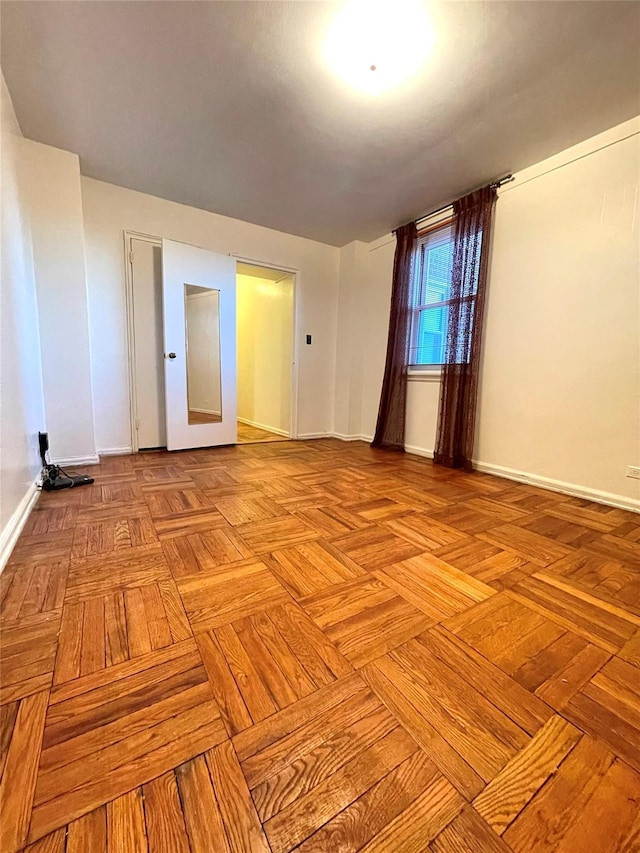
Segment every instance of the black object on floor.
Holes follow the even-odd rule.
[[[47,491],[52,490],[60,490],[94,483],[94,478],[84,475],[70,475],[57,465],[44,465],[42,475],[42,489]]]

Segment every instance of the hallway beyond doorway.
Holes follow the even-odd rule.
[[[292,401],[296,399],[293,387],[294,349],[294,300],[295,276],[292,272],[238,261],[236,278],[237,296],[237,416],[240,423],[258,430],[247,439],[240,428],[238,442],[273,441],[277,437],[292,437],[295,433]]]
[[[288,441],[289,438],[270,431],[249,425],[238,421],[237,440],[237,444],[261,443],[283,441]]]

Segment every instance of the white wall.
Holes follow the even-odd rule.
[[[37,305],[28,210],[19,181],[19,149],[22,139],[8,91],[2,77],[1,108],[1,201],[2,206],[0,316],[0,569],[6,559],[16,534],[30,495],[34,495],[33,486],[40,467],[38,451],[37,432],[46,428],[43,400]]]
[[[185,309],[187,334],[187,378],[189,410],[221,415],[220,315],[219,310],[219,292],[211,290],[204,290],[194,287],[191,293],[187,292]]]
[[[123,239],[124,229],[190,243],[217,252],[230,253],[274,267],[298,270],[298,306],[299,382],[298,435],[319,434],[332,430],[335,372],[336,326],[339,250],[330,246],[185,206],[87,178],[82,179],[90,318],[90,328],[96,438],[98,449],[127,449],[131,444],[129,417]],[[306,333],[313,334],[313,344],[307,347],[304,343]]]
[[[291,421],[290,417],[292,366],[293,300],[293,281],[291,277],[275,281],[239,274],[237,280],[238,408],[239,419],[261,427],[289,434]]]
[[[640,509],[640,484],[626,476],[626,466],[640,464],[640,283],[638,186],[640,173],[640,120],[633,120],[587,141],[517,175],[515,182],[502,189],[497,206],[488,294],[475,455],[479,467]],[[362,410],[359,424],[351,424],[351,431],[370,438],[374,431],[384,364],[395,239],[388,236],[369,246],[364,287],[354,305],[363,314],[356,344],[366,353],[362,377]],[[412,378],[408,391],[406,446],[429,456],[434,448],[440,382]],[[350,301],[342,289],[351,283],[341,277],[340,305]],[[338,339],[338,352],[345,350],[344,340]],[[340,333],[350,324],[342,318]],[[343,373],[343,362],[338,361],[337,373]]]
[[[94,432],[90,361],[83,217],[80,184],[79,157],[72,153],[24,139],[21,143],[21,181],[29,209],[39,316],[45,408],[49,435],[51,460],[65,463],[97,461]]]

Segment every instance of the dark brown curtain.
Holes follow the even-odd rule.
[[[496,187],[488,186],[456,201],[453,206],[455,218],[453,260],[445,361],[443,366],[439,408],[439,418],[434,461],[445,466],[471,470],[474,438],[478,380],[492,218],[496,197]]]
[[[396,248],[394,262],[389,331],[385,370],[375,435],[371,446],[404,451],[404,442],[406,407],[407,375],[409,359],[410,339],[412,272],[413,254],[417,232],[415,223],[411,222],[396,230]]]

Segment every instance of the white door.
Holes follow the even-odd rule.
[[[234,258],[173,241],[163,240],[163,290],[164,352],[167,449],[172,450],[237,443],[236,320],[236,262]]]
[[[136,407],[133,424],[136,434],[134,444],[135,450],[166,447],[165,393],[164,386],[162,298],[162,260],[160,243],[131,237],[129,247],[129,260],[131,264],[133,337],[132,356]]]

